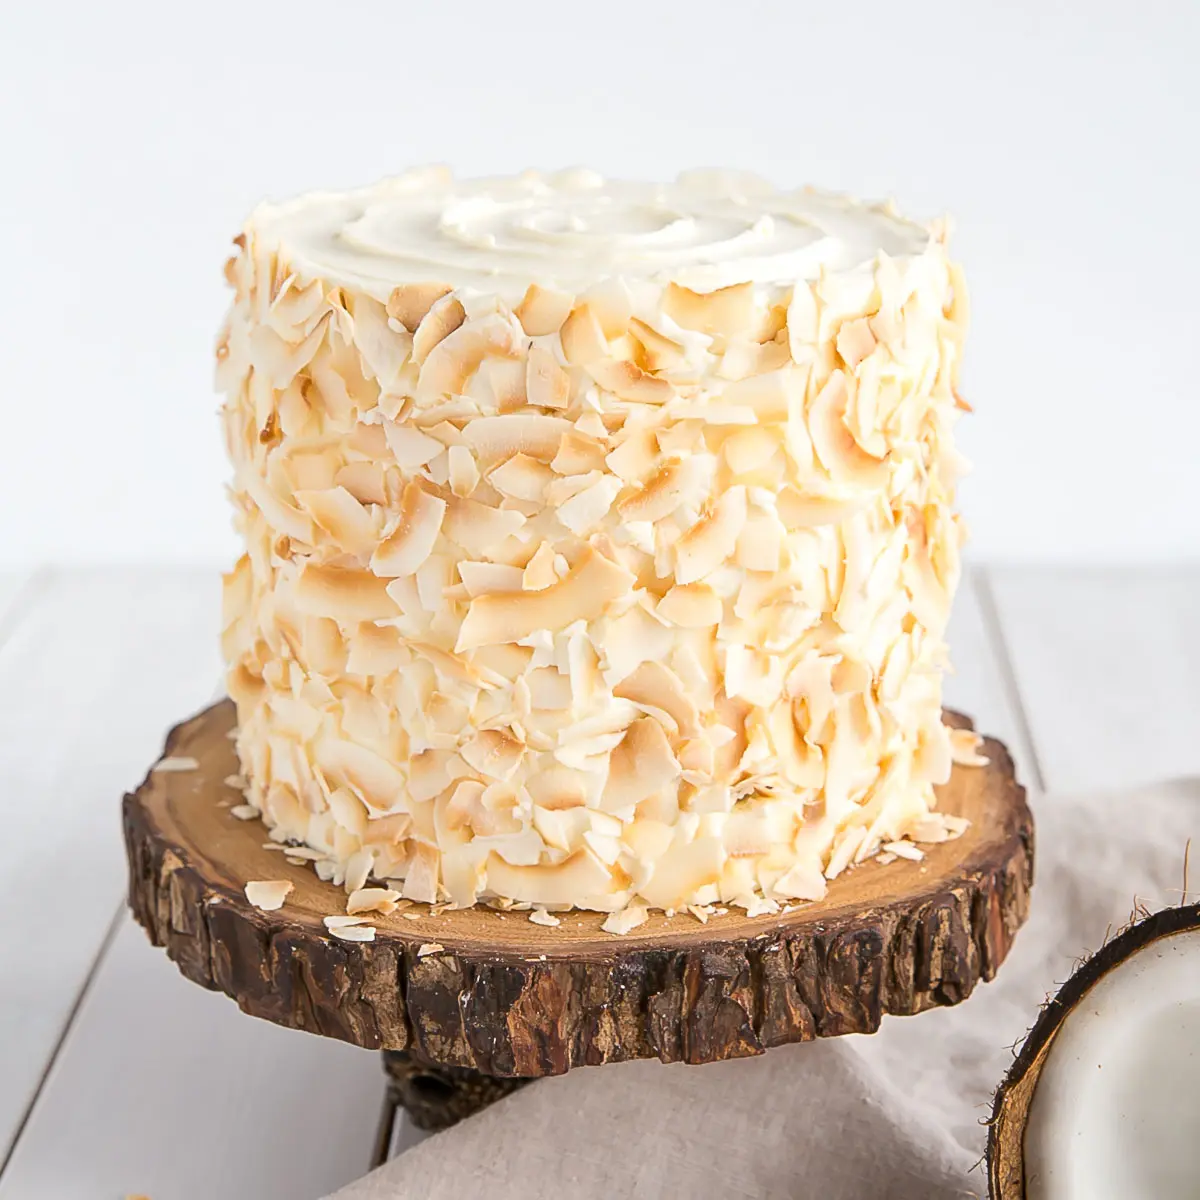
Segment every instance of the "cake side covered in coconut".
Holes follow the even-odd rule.
[[[216,351],[236,514],[247,550],[225,581],[222,637],[248,802],[277,839],[310,846],[319,874],[355,893],[372,877],[413,900],[611,911],[611,930],[632,929],[648,909],[735,903],[754,913],[824,896],[827,879],[902,839],[940,840],[957,830],[934,810],[933,785],[947,779],[952,760],[974,761],[974,735],[942,727],[943,633],[959,573],[960,521],[954,513],[956,386],[968,308],[960,270],[948,259],[944,231],[817,191],[780,192],[748,177],[695,172],[670,185],[608,183],[587,172],[467,182],[422,170],[359,192],[312,195],[254,212],[225,273],[236,294]]]

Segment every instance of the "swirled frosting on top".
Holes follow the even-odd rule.
[[[849,270],[873,260],[880,251],[894,257],[920,254],[929,243],[929,232],[883,206],[870,206],[812,189],[781,191],[753,175],[702,170],[684,173],[673,183],[614,181],[587,170],[458,181],[442,168],[425,168],[353,192],[313,192],[282,204],[259,206],[250,223],[261,243],[303,272],[384,298],[398,284],[432,281],[494,293],[522,289],[531,280],[577,290],[608,276],[662,283],[670,280],[701,291],[749,281],[768,284],[817,279],[822,271]]]

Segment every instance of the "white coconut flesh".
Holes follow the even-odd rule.
[[[1200,1197],[1200,929],[1156,939],[1114,967],[1090,989],[1064,1020],[1048,1051],[1030,1106],[1023,1142],[1026,1200],[1152,1200]]]

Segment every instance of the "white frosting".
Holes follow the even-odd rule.
[[[872,261],[880,251],[894,257],[920,254],[929,243],[929,231],[888,211],[810,189],[779,191],[752,175],[712,171],[687,172],[672,185],[608,180],[588,170],[457,181],[442,169],[428,167],[353,192],[313,192],[279,205],[260,205],[250,224],[263,250],[275,251],[305,276],[336,282],[383,298],[395,285],[428,280],[491,292],[518,291],[532,280],[578,291],[605,277],[678,283],[702,291],[742,282],[780,283],[816,279],[824,271],[847,270]]]

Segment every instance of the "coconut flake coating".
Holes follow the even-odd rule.
[[[457,185],[440,174],[420,173],[361,192],[260,209],[245,227],[226,273],[237,293],[216,353],[238,526],[248,549],[224,583],[223,643],[248,797],[277,838],[319,851],[317,872],[354,892],[373,876],[417,901],[510,901],[615,912],[734,902],[756,912],[824,896],[826,880],[898,839],[944,837],[931,786],[948,778],[953,747],[941,721],[942,637],[959,572],[960,523],[951,506],[962,463],[952,446],[967,295],[939,228],[923,232],[887,211],[813,193],[777,193],[742,176],[695,175],[669,189],[672,211],[682,210],[677,278],[659,237],[649,264],[625,244],[648,234],[641,189],[586,177],[587,201],[560,198],[564,176]],[[515,188],[537,194],[537,230],[586,225],[587,252],[565,239],[515,257],[494,230],[496,266],[488,273],[488,191],[503,201]],[[796,259],[795,231],[777,248],[770,230],[800,199],[839,220]],[[745,256],[692,235],[714,209],[743,214]],[[477,236],[469,251],[412,233],[466,207]],[[608,237],[620,244],[608,260],[596,247]]]

